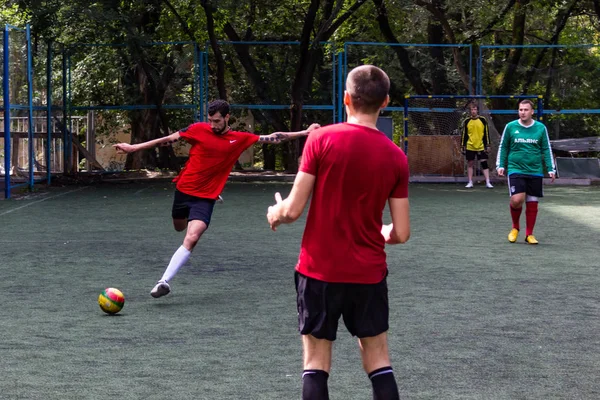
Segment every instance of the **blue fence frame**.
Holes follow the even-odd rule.
[[[46,106],[32,106],[32,71],[30,25],[24,29],[5,24],[3,45],[4,53],[3,72],[4,104],[5,184],[5,197],[10,198],[12,188],[27,186],[32,190],[34,182],[33,165],[35,158],[33,146],[33,111],[47,111],[48,138],[45,158],[50,161],[51,125],[51,112],[57,108],[52,106],[52,63],[53,53],[52,46],[48,45],[47,64],[47,84],[48,100]],[[600,114],[600,109],[572,109],[550,110],[544,109],[541,96],[515,95],[483,95],[483,51],[487,49],[534,48],[585,48],[600,47],[595,44],[567,45],[481,45],[476,62],[476,75],[474,80],[472,74],[473,53],[471,45],[451,44],[419,44],[364,42],[347,42],[343,44],[343,50],[335,52],[336,46],[329,42],[323,42],[331,46],[332,70],[332,104],[307,104],[302,107],[307,110],[320,110],[331,111],[333,123],[345,121],[343,98],[345,86],[345,78],[348,72],[348,49],[352,46],[423,47],[469,48],[469,95],[438,95],[406,96],[403,106],[387,107],[384,111],[397,112],[402,111],[404,116],[404,147],[407,152],[408,112],[417,110],[409,109],[407,101],[411,98],[425,97],[434,98],[460,98],[481,99],[504,98],[538,98],[537,116],[539,120],[543,120],[545,114]],[[71,135],[67,132],[71,129],[70,116],[73,111],[106,110],[128,110],[157,109],[157,105],[144,105],[134,104],[105,106],[99,105],[81,106],[73,105],[71,97],[71,53],[74,48],[84,46],[127,46],[124,44],[91,43],[93,44],[74,44],[63,48],[62,68],[63,106],[58,108],[63,112],[63,121],[69,121],[69,126],[63,122],[64,163],[66,168],[72,164],[72,144]],[[209,42],[205,43],[203,49],[195,42],[181,41],[148,43],[143,46],[171,45],[178,44],[193,45],[194,80],[191,104],[167,104],[160,106],[166,109],[193,109],[195,121],[205,121],[210,88],[209,75]],[[29,166],[28,180],[25,184],[12,185],[10,174],[11,161],[10,118],[10,110],[28,110],[29,128],[28,136]],[[10,75],[10,32],[14,30],[24,32],[27,40],[27,66],[28,104],[11,104],[9,91]],[[240,104],[232,103],[231,108],[238,108],[272,110],[289,110],[290,104]],[[296,41],[278,42],[274,41],[222,41],[218,44],[243,45],[301,45]],[[516,110],[490,110],[495,114],[512,114]],[[47,175],[43,181],[51,182],[51,170],[47,167]]]
[[[11,190],[18,187],[27,186],[30,190],[33,189],[34,181],[33,167],[34,161],[33,132],[33,90],[32,77],[31,44],[30,27],[28,23],[25,29],[6,24],[4,29],[3,38],[3,52],[4,56],[3,69],[4,132],[4,148],[5,156],[4,165],[5,169],[4,192],[5,198],[11,198]],[[12,185],[10,176],[11,162],[11,110],[28,110],[28,180],[24,183]],[[27,65],[26,68],[28,90],[27,91],[28,100],[27,104],[12,104],[10,100],[10,31],[16,31],[23,32],[26,36]]]

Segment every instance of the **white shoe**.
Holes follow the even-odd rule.
[[[219,195],[217,200],[215,201],[219,204],[223,204],[224,202],[224,200],[222,196],[220,195]]]
[[[154,287],[151,291],[150,293],[152,297],[157,298],[164,296],[170,293],[171,289],[168,283],[164,281],[159,281]]]
[[[466,184],[465,188],[473,188],[473,182],[471,181],[469,181],[467,185]]]
[[[493,186],[490,182],[486,182],[486,187],[489,188],[493,188]]]

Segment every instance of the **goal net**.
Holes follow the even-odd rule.
[[[465,158],[461,151],[461,126],[465,119],[470,117],[470,104],[476,104],[479,108],[479,115],[485,117],[488,122],[491,147],[488,163],[492,171],[495,163],[498,145],[505,125],[510,121],[518,118],[518,102],[527,97],[537,105],[538,96],[497,96],[491,97],[475,96],[407,96],[405,104],[405,126],[404,133],[407,145],[407,154],[409,162],[412,181],[457,181],[466,176],[466,163]]]

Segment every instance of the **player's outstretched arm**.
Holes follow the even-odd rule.
[[[277,225],[291,223],[297,220],[301,215],[309,199],[313,189],[316,178],[315,176],[304,172],[298,172],[292,189],[288,197],[284,201],[279,193],[275,193],[276,204],[268,208],[267,217],[270,226],[273,231],[276,231]]]
[[[410,221],[409,210],[410,210],[408,198],[391,198],[388,200],[392,219],[392,224],[384,225],[381,232],[387,244],[396,244],[405,243],[410,238]]]
[[[286,141],[300,137],[308,136],[311,131],[320,127],[320,124],[314,123],[309,126],[306,130],[295,132],[276,132],[269,135],[263,135],[259,136],[259,142],[268,143],[273,143],[277,144]]]
[[[112,146],[116,148],[118,153],[131,153],[140,150],[149,149],[158,146],[167,146],[172,144],[179,140],[180,136],[180,132],[176,132],[172,134],[164,137],[137,144],[119,143]]]

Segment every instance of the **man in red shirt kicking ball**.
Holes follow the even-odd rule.
[[[191,144],[188,160],[181,172],[174,180],[176,184],[172,213],[174,228],[179,231],[187,230],[183,243],[172,257],[162,277],[151,291],[151,295],[156,298],[169,294],[171,290],[169,283],[179,270],[188,260],[199,239],[209,226],[215,202],[224,188],[231,170],[241,153],[256,142],[280,143],[284,141],[307,135],[320,125],[312,124],[307,130],[296,132],[279,132],[261,136],[246,132],[232,131],[229,126],[229,104],[223,100],[215,100],[208,105],[208,123],[195,123],[186,128],[164,137],[137,144],[121,143],[114,145],[118,152],[129,153],[158,146],[170,145],[181,138]]]
[[[281,223],[291,223],[300,217],[311,195],[312,197],[295,274],[299,328],[303,340],[304,365],[302,399],[320,400],[329,399],[327,381],[331,367],[332,345],[335,340],[340,316],[351,335],[358,337],[363,366],[371,381],[374,400],[391,400],[400,399],[388,352],[387,335],[389,315],[385,244],[406,243],[410,235],[408,188],[409,175],[407,159],[403,151],[376,128],[379,112],[388,105],[390,81],[385,72],[371,64],[354,68],[347,77],[344,101],[348,122],[323,127],[311,133],[304,147],[300,170],[288,197],[284,200],[276,193],[276,204],[268,208],[267,220],[274,231]],[[382,215],[388,202],[392,223],[383,226]]]

